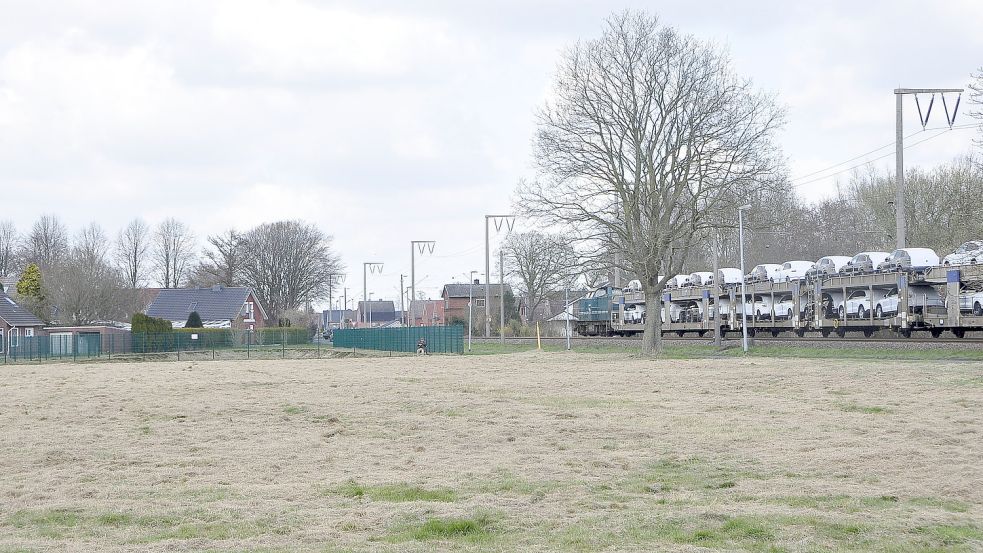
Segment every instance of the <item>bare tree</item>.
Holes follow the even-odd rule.
[[[196,271],[196,279],[208,284],[221,284],[227,286],[239,286],[242,282],[242,268],[244,253],[243,245],[244,241],[244,236],[232,228],[224,233],[207,237],[210,248],[206,248],[203,254],[204,258]]]
[[[978,200],[983,194],[983,165],[979,156],[965,155],[927,170],[916,167],[907,169],[905,179],[905,209],[910,242],[914,246],[929,247],[944,255],[965,241],[983,236],[983,209]],[[893,173],[872,168],[856,172],[851,176],[844,193],[846,206],[843,212],[853,224],[838,227],[851,230],[850,235],[865,234],[864,248],[881,247],[890,250],[895,227],[894,208],[890,204],[895,198],[895,179]]]
[[[185,224],[173,218],[168,218],[159,224],[153,236],[153,261],[159,284],[165,288],[179,288],[184,281],[188,270],[195,258],[195,239],[193,234]]]
[[[341,271],[342,265],[338,256],[331,249],[331,238],[315,226],[301,221],[281,221],[261,225],[245,234],[242,249],[244,253],[242,273],[244,283],[251,288],[266,308],[268,315],[276,322],[286,311],[299,308],[306,302],[319,300],[326,297],[330,278]]]
[[[580,274],[578,275],[584,286],[589,290],[595,289],[608,280],[606,264],[600,264],[591,259],[583,259],[578,264],[580,268]]]
[[[123,320],[127,314],[124,307],[127,296],[120,293],[123,283],[120,274],[109,262],[109,242],[99,224],[91,223],[79,232],[69,254],[62,263],[50,272],[47,284],[55,318],[60,322],[78,325],[84,325],[103,320]]]
[[[88,263],[95,264],[108,265],[109,241],[104,231],[98,223],[93,222],[82,228],[76,237],[73,250]]]
[[[16,228],[12,222],[8,220],[0,221],[0,277],[7,276],[13,273],[16,268],[15,256],[18,239],[18,235]]]
[[[723,50],[659,24],[657,17],[625,11],[608,19],[601,38],[578,43],[564,53],[553,86],[554,99],[539,112],[534,154],[540,178],[520,185],[519,202],[527,215],[568,232],[571,240],[583,245],[581,251],[612,252],[612,265],[638,277],[648,297],[658,298],[669,277],[679,271],[690,248],[712,228],[732,223],[738,206],[775,181],[782,164],[772,137],[782,121],[782,112],[770,97],[756,92],[748,80],[736,76]],[[641,345],[646,354],[661,353],[661,317],[649,316]]]
[[[510,234],[503,245],[509,274],[518,280],[520,294],[525,297],[528,312],[533,316],[548,294],[561,288],[569,279],[569,275],[576,270],[576,254],[572,246],[560,236],[533,232]]]
[[[970,102],[977,108],[970,112],[970,115],[980,120],[979,130],[980,134],[976,141],[979,146],[983,147],[983,66],[972,76],[973,80],[968,86],[970,91],[969,96]]]
[[[150,230],[145,222],[138,218],[133,220],[119,232],[116,239],[114,256],[117,267],[123,276],[127,285],[134,289],[140,286],[144,281],[144,272],[147,261],[147,256],[151,241]]]
[[[67,256],[69,249],[68,231],[62,222],[56,216],[45,214],[37,220],[23,242],[21,255],[23,264],[36,263],[44,272],[54,267]]]

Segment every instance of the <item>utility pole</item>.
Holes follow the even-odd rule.
[[[505,322],[504,315],[505,317],[504,300],[504,249],[500,247],[500,342],[503,346],[505,342],[504,331]]]
[[[921,89],[896,88],[894,92],[896,96],[896,183],[897,187],[895,200],[897,249],[906,248],[906,226],[904,192],[903,135],[903,95],[914,94],[923,131],[928,122],[934,102],[934,95],[937,93],[941,94],[947,122],[950,128],[954,124],[963,89],[926,88]],[[917,95],[921,93],[933,95],[926,112],[923,116]],[[959,93],[960,95],[956,102],[951,117],[945,99],[945,93]]]
[[[569,290],[569,285],[565,285],[564,296],[564,312],[565,324],[566,346],[567,351],[571,349],[570,313]]]
[[[345,274],[333,273],[328,273],[329,299],[329,308],[328,319],[326,326],[330,329],[330,325],[333,321],[333,308],[332,304],[333,298],[333,286],[337,277],[339,284],[344,282]]]
[[[345,313],[348,309],[347,296],[347,287],[343,287],[343,299],[344,303],[342,307],[342,311],[341,316],[342,319],[341,323],[344,323],[344,317]]]
[[[469,315],[468,326],[468,352],[471,352],[472,342],[472,325],[473,303],[474,280],[474,276],[478,271],[471,270],[469,276],[470,280],[469,285],[469,296],[468,311]]]
[[[435,245],[435,241],[411,241],[411,264],[410,287],[410,303],[412,306],[412,301],[416,299],[415,288],[415,255],[417,248],[419,248],[421,255],[428,251],[431,255],[433,253]]]
[[[744,254],[743,212],[752,207],[751,204],[747,204],[738,207],[739,221],[739,239],[740,261],[740,267],[742,276],[741,289],[742,336],[742,343],[744,354],[748,353],[747,315],[747,297]]]
[[[404,279],[405,275],[400,274],[400,305],[401,315],[402,321],[404,325],[409,326],[407,323],[409,319],[406,312],[404,305],[405,292],[404,285]],[[412,301],[410,301],[410,306],[412,309]]]
[[[372,272],[374,274],[377,272],[381,274],[383,269],[383,263],[377,262],[363,262],[363,301],[365,301],[366,306],[366,310],[370,310],[367,287],[367,276],[368,272]],[[366,317],[364,311],[361,315],[362,323],[366,323]]]
[[[720,311],[720,287],[718,271],[718,242],[716,233],[714,233],[714,238],[712,248],[713,276],[713,285],[711,288],[713,294],[714,310],[713,325],[714,323],[714,344],[719,347],[722,345]]]
[[[490,301],[490,258],[489,235],[489,228],[488,223],[491,218],[496,226],[496,232],[500,231],[504,223],[509,233],[513,229],[515,220],[514,215],[485,215],[485,260],[486,269],[485,274],[486,278],[485,289],[485,306],[484,310],[485,318],[485,337],[490,339],[490,328],[491,318],[489,310],[491,306]]]

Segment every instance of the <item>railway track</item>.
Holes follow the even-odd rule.
[[[821,343],[825,344],[848,343],[914,344],[964,344],[983,345],[983,337],[967,337],[963,338],[947,337],[934,338],[930,336],[894,337],[853,337],[849,336],[841,338],[833,335],[829,337],[813,336],[800,337],[796,336],[764,336],[760,335],[748,339],[757,342],[780,343]],[[640,341],[640,336],[630,336],[626,337],[614,336],[575,336],[570,339],[575,342],[614,343]],[[666,342],[692,342],[712,344],[715,339],[710,335],[701,337],[697,336],[682,336],[667,335],[662,339]],[[535,342],[537,337],[506,337],[506,342]],[[743,339],[740,335],[724,337],[721,342],[728,344],[740,344]],[[475,337],[471,339],[477,343],[495,343],[501,340],[497,337],[489,338]],[[559,337],[541,337],[542,342],[564,342],[567,338]]]

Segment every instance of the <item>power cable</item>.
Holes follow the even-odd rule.
[[[834,172],[815,178],[803,182],[799,182],[792,185],[795,188],[826,179],[842,173],[848,171],[867,165],[870,163],[895,155],[894,151],[863,162]],[[948,132],[951,129],[945,128],[942,132],[905,146],[902,150],[907,150],[918,145],[938,137]],[[954,126],[953,130],[957,129]],[[962,128],[969,128],[967,127],[959,127]]]
[[[830,170],[840,166],[865,157],[884,149],[895,145],[897,141],[893,141],[884,145],[854,157],[819,170],[792,178],[790,182],[798,181]],[[960,129],[975,128],[977,124],[965,124],[954,126],[950,129],[949,127],[939,127],[931,128],[914,132],[905,137],[906,140],[919,134],[926,131],[943,130],[955,130]],[[833,172],[830,176],[837,174]]]

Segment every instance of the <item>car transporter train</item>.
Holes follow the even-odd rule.
[[[853,257],[831,256],[814,262],[792,261],[779,265],[758,265],[746,275],[732,268],[676,276],[668,280],[657,310],[664,333],[705,335],[719,326],[724,337],[730,332],[740,332],[745,311],[748,335],[792,333],[802,338],[808,332],[844,337],[848,332],[861,332],[868,337],[885,328],[907,338],[919,330],[937,338],[947,331],[961,339],[969,331],[983,331],[983,247],[977,256],[966,256],[966,244],[940,262],[933,251],[922,248],[899,249],[892,252],[863,252]],[[654,313],[638,281],[631,281],[624,289],[608,286],[597,288],[575,303],[576,331],[583,336],[626,336],[643,332],[647,317]],[[739,301],[744,287],[744,301]]]

